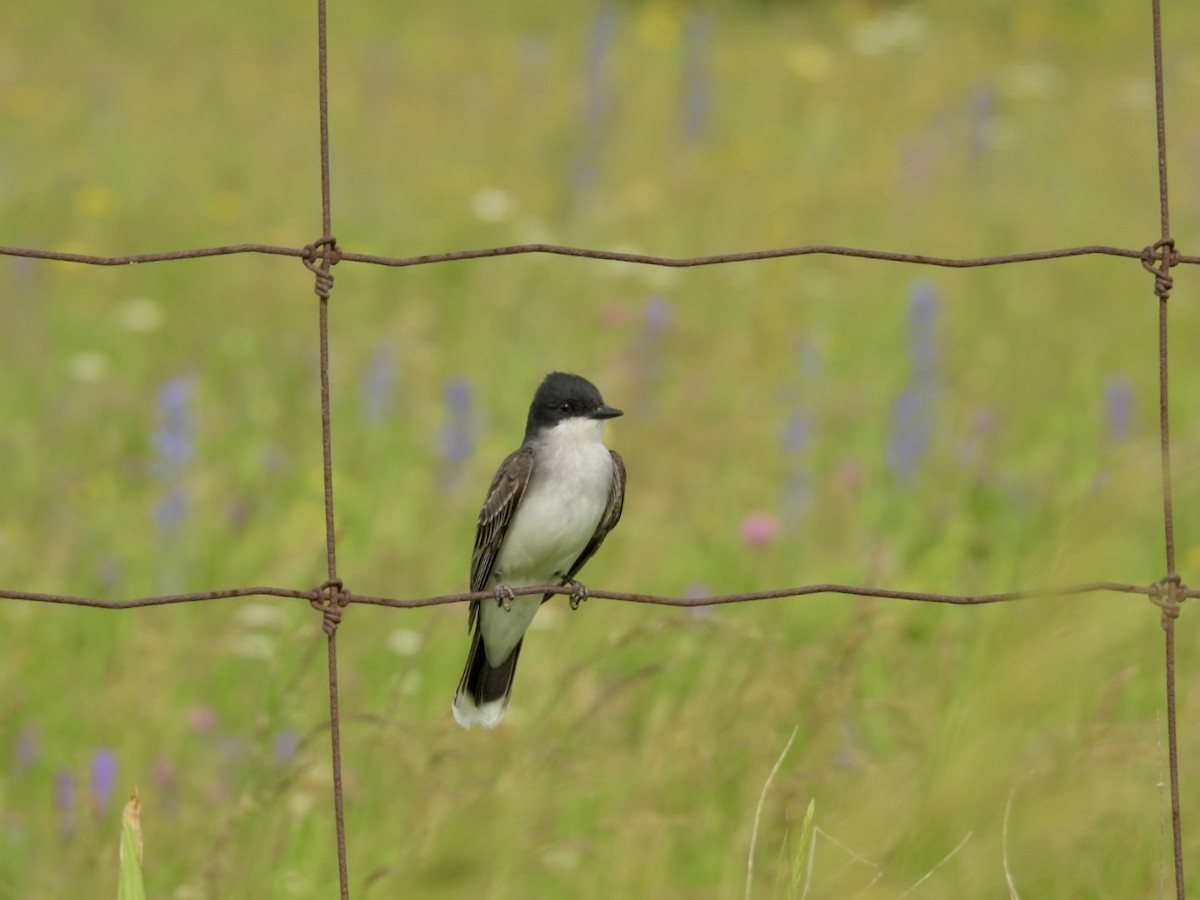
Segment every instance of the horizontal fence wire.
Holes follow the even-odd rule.
[[[925,592],[828,583],[719,595],[679,597],[588,588],[588,597],[621,602],[691,608],[827,594],[967,606],[987,605],[1021,600],[1103,593],[1134,594],[1157,600],[1164,590],[1160,585],[1140,585],[1111,582],[1089,582],[1055,587],[1042,587],[982,594],[956,594]],[[123,610],[257,596],[301,599],[318,604],[326,599],[328,585],[311,590],[261,586],[155,596],[124,600],[109,600],[73,595],[0,590],[0,598],[42,603],[112,610]],[[420,598],[399,598],[354,594],[343,589],[337,597],[342,607],[355,604],[411,609],[497,599],[494,591],[453,593]],[[514,596],[542,594],[571,595],[574,589],[570,586],[543,585],[511,588]],[[1200,591],[1183,588],[1174,594],[1179,600],[1200,597]]]
[[[350,898],[343,799],[336,632],[346,607],[357,604],[409,609],[495,599],[495,592],[454,593],[422,598],[394,598],[356,594],[346,588],[337,572],[329,369],[329,301],[334,283],[332,266],[343,263],[406,267],[529,254],[544,254],[677,268],[697,267],[820,255],[953,268],[974,268],[1082,257],[1104,256],[1138,260],[1153,277],[1159,317],[1159,421],[1166,576],[1151,585],[1093,582],[982,594],[946,594],[827,583],[714,596],[684,598],[593,589],[587,594],[597,599],[678,607],[698,607],[826,594],[969,606],[1045,598],[1115,593],[1145,596],[1160,609],[1165,638],[1164,663],[1176,900],[1185,898],[1175,696],[1175,624],[1183,600],[1200,596],[1200,591],[1187,588],[1176,570],[1169,427],[1168,302],[1173,285],[1172,267],[1200,264],[1200,256],[1178,253],[1170,232],[1160,0],[1151,0],[1161,236],[1143,249],[1091,245],[970,258],[946,257],[820,244],[689,257],[672,257],[539,243],[522,244],[399,257],[347,252],[339,247],[332,233],[328,101],[327,0],[317,0],[321,212],[321,238],[300,248],[252,243],[116,256],[93,255],[44,249],[0,246],[0,255],[105,267],[125,266],[246,254],[298,257],[313,274],[318,303],[318,341],[327,581],[309,590],[268,586],[254,586],[116,600],[0,589],[0,599],[111,610],[134,609],[255,596],[305,600],[321,614],[328,650],[332,785],[340,891],[342,899]],[[573,594],[570,586],[546,585],[514,588],[512,595]]]
[[[687,268],[815,255],[835,256],[951,268],[974,268],[1088,256],[1105,256],[1145,260],[1154,258],[1153,248],[1136,249],[1102,245],[1093,245],[970,258],[944,257],[821,244],[690,257],[672,257],[540,243],[531,243],[401,257],[395,257],[336,251],[336,262],[353,262],[392,267],[408,267],[469,260],[529,254],[545,254],[675,268]],[[110,267],[243,254],[260,254],[313,259],[318,254],[312,245],[292,247],[257,244],[239,244],[216,247],[119,256],[103,256],[40,249],[0,246],[0,255]],[[1172,264],[1200,264],[1200,256],[1175,254]]]

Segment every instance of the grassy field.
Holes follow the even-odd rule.
[[[550,368],[583,372],[627,415],[609,429],[630,470],[625,519],[585,574],[592,587],[679,595],[831,582],[965,593],[1097,579],[1149,583],[1164,575],[1157,444],[1156,309],[1151,280],[1137,262],[1099,257],[961,272],[821,257],[680,271],[531,256],[395,270],[339,265],[330,314],[339,571],[350,591],[403,597],[464,590],[475,515],[494,464],[518,442],[530,391]],[[742,897],[759,795],[753,897],[864,897],[1008,897],[1007,876],[1021,897],[1157,897],[1171,885],[1159,614],[1141,598],[1099,594],[972,609],[819,596],[690,612],[593,601],[574,614],[560,601],[542,610],[526,646],[509,718],[496,732],[461,732],[448,710],[467,645],[466,609],[349,609],[339,632],[349,862],[353,897]],[[535,240],[682,256],[821,242],[960,257],[1096,243],[1140,248],[1159,237],[1148,3],[823,3],[353,4],[330,2],[333,229],[344,249],[397,256]],[[110,270],[1,258],[0,586],[116,598],[254,584],[309,588],[325,578],[313,278],[296,259],[238,257]],[[120,805],[140,786],[150,897],[328,897],[336,895],[323,634],[307,603],[255,599],[115,614],[0,601],[0,897],[107,897],[115,893]],[[0,39],[0,244],[119,254],[254,241],[300,246],[319,237],[314,14],[278,0],[240,6],[49,1],[10,9]],[[1165,0],[1174,236],[1185,253],[1200,239],[1200,17],[1193,5]],[[1200,406],[1195,278],[1178,269],[1172,317],[1178,548],[1185,581],[1200,563]],[[1180,738],[1187,859],[1198,860],[1200,697],[1194,614],[1179,620]],[[801,840],[812,803],[815,845]]]

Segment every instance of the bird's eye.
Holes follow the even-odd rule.
[[[559,410],[564,413],[573,411],[573,404],[569,401],[564,401],[559,404]]]

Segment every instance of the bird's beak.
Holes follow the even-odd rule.
[[[623,411],[606,405],[602,405],[590,414],[590,418],[601,420],[616,417],[623,415]]]

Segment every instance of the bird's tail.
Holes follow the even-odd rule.
[[[451,709],[455,719],[464,729],[476,724],[492,729],[501,720],[510,701],[513,680],[521,647],[521,641],[516,645],[506,660],[499,667],[493,667],[488,664],[478,622],[476,624],[468,657]]]

